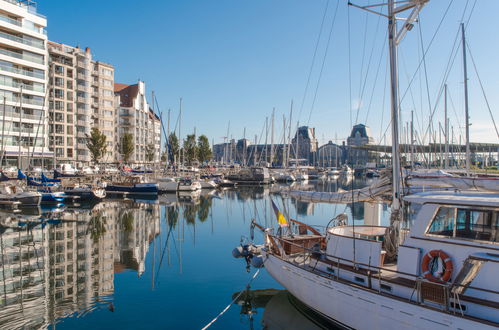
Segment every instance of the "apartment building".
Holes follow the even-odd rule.
[[[42,158],[52,159],[52,154],[48,151],[46,138],[47,130],[46,112],[47,108],[46,98],[47,82],[47,40],[46,29],[47,21],[45,17],[37,13],[35,3],[31,1],[0,0],[0,102],[2,106],[2,148],[4,152],[3,165],[17,165],[19,159],[21,166],[25,167],[29,158],[33,165],[40,165]]]
[[[50,150],[54,151],[58,163],[67,162],[80,166],[90,164],[91,158],[86,143],[92,127],[96,127],[107,136],[108,146],[107,154],[103,157],[102,162],[115,162],[114,146],[115,136],[114,78],[114,69],[112,65],[93,60],[90,48],[83,49],[49,41],[50,67],[49,71],[50,77],[49,84],[50,88],[49,107],[49,140]]]
[[[115,102],[117,106],[117,139],[116,144],[118,148],[118,161],[122,161],[122,157],[119,151],[119,147],[125,134],[132,134],[134,142],[134,151],[131,157],[130,162],[138,164],[143,163],[154,163],[160,161],[161,133],[161,123],[160,119],[149,106],[146,98],[145,85],[144,81],[140,81],[136,84],[130,85],[115,83],[114,88],[116,98]],[[153,161],[148,161],[146,149],[153,145],[155,151]]]
[[[109,64],[97,61],[92,63],[93,68],[92,73],[92,107],[93,127],[97,127],[107,138],[107,151],[105,156],[103,157],[102,162],[108,163],[115,162],[116,158],[116,149],[115,144],[116,138],[115,134],[116,115],[114,91],[114,67]]]

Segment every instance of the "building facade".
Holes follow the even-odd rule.
[[[348,148],[347,155],[348,163],[354,166],[365,166],[368,162],[375,161],[376,157],[367,150],[361,149],[357,147],[368,145],[372,145],[375,141],[373,137],[370,128],[367,126],[362,124],[358,124],[353,127],[350,135],[347,139],[347,144]]]
[[[107,152],[100,162],[110,163],[115,161],[115,125],[116,119],[114,101],[114,66],[93,60],[90,48],[83,49],[49,41],[48,48],[50,57],[49,66],[50,77],[49,82],[50,93],[49,100],[49,142],[50,150],[54,152],[58,163],[65,162],[73,163],[79,166],[88,165],[91,159],[86,143],[92,128],[96,127],[106,136],[108,145]]]
[[[47,146],[47,122],[46,118],[47,104],[46,100],[47,82],[47,51],[46,18],[36,12],[36,6],[31,2],[10,0],[8,1],[0,1],[0,101],[5,106],[2,121],[2,135],[3,165],[16,165],[27,166],[29,159],[32,164],[39,165],[42,158],[52,158]]]
[[[134,149],[129,162],[138,164],[143,163],[155,163],[160,161],[161,139],[161,121],[158,115],[155,114],[148,104],[146,97],[145,83],[140,80],[137,84],[131,85],[116,83],[114,84],[115,100],[117,107],[116,111],[118,120],[117,125],[116,144],[117,160],[122,162],[123,158],[120,152],[121,144],[126,133],[132,135],[134,143]],[[148,158],[148,153],[151,148],[155,151],[152,160]]]

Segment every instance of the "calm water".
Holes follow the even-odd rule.
[[[0,328],[109,329],[113,328],[130,329],[200,329],[215,317],[245,286],[255,270],[247,273],[244,261],[231,256],[232,249],[239,244],[242,236],[249,235],[249,225],[252,218],[265,225],[271,226],[276,223],[269,203],[271,197],[288,216],[310,224],[324,225],[339,212],[347,212],[351,218],[352,206],[304,203],[282,198],[275,192],[288,186],[274,186],[264,188],[259,187],[207,192],[197,195],[163,195],[157,200],[106,200],[100,204],[25,211],[14,216],[7,213],[0,214],[2,225],[0,240]],[[314,329],[318,326],[310,321],[310,314],[262,269],[247,292],[213,325],[211,329],[260,329],[264,327],[290,329]],[[303,184],[299,189],[315,189],[325,191],[350,188],[353,183],[330,181]],[[354,207],[355,218],[361,224],[363,215],[363,204],[357,203]],[[356,181],[353,186],[362,186],[366,182]],[[383,222],[387,221],[384,211]]]

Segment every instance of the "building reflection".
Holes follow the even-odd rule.
[[[57,213],[57,218],[38,218],[36,222],[29,223],[18,220],[17,226],[3,227],[0,237],[0,322],[0,329],[31,328],[45,328],[63,318],[88,312],[101,305],[109,305],[113,300],[115,274],[127,270],[136,271],[139,276],[145,271],[145,259],[151,241],[160,234],[160,204],[150,204],[127,201],[125,206],[121,201],[107,201],[91,207],[67,209]]]

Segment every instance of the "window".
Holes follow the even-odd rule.
[[[429,234],[461,239],[468,239],[492,242],[499,242],[499,211],[462,208],[440,207],[427,232]]]
[[[429,234],[431,234],[451,237],[453,236],[455,217],[455,208],[441,207],[438,211],[428,231]]]
[[[461,238],[497,242],[499,241],[499,232],[498,214],[497,212],[477,210],[467,209],[458,209],[457,211],[455,236]]]

